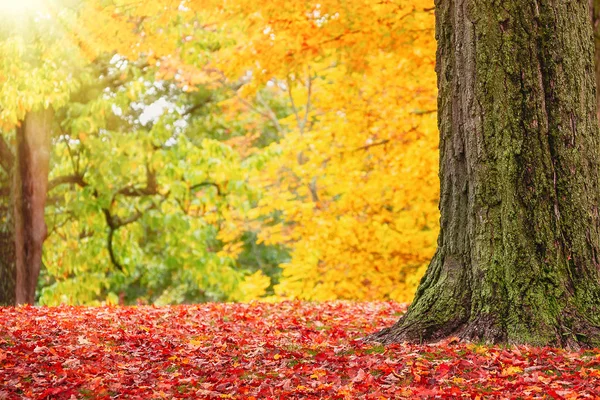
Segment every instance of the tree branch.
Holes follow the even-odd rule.
[[[75,172],[79,174],[79,169],[80,153],[78,153],[77,161],[75,161],[73,153],[71,148],[69,144],[70,136],[64,132],[64,131],[61,127],[61,130],[67,150],[71,159],[72,166]]]
[[[263,113],[240,97],[238,96],[243,103],[246,104],[260,114],[271,120],[274,124],[277,131],[281,134],[283,130],[279,122],[275,113],[271,108],[262,98],[258,92],[256,98],[260,104],[267,110],[267,113]]]
[[[300,119],[299,112],[295,104],[294,98],[292,92],[291,81],[288,75],[286,82],[286,83],[291,104],[293,113],[294,113],[297,124],[301,135],[304,133],[304,130]]]
[[[216,188],[218,196],[222,196],[223,194],[220,185],[216,183],[212,182],[201,182],[190,187],[190,191],[193,192],[205,186],[212,186]]]
[[[223,76],[219,80],[221,84],[233,91],[236,97],[243,104],[260,115],[272,121],[278,133],[282,133],[283,130],[279,122],[275,113],[261,97],[260,94],[256,95],[258,102],[268,111],[264,112],[239,95],[238,90],[241,87],[247,82],[243,79],[239,82],[232,85],[227,83],[227,79],[223,72],[218,70],[210,70],[211,72],[215,72]]]
[[[415,110],[411,112],[410,113],[410,114],[419,115],[424,115],[433,113],[437,112],[437,109],[433,109],[429,110]]]
[[[156,208],[156,204],[152,204],[143,211],[138,210],[132,215],[124,219],[122,219],[117,216],[112,215],[109,209],[105,208],[102,209],[107,224],[109,228],[109,232],[107,236],[107,247],[111,263],[122,272],[124,272],[124,267],[117,259],[114,249],[114,235],[118,229],[138,221],[145,213],[152,209]]]
[[[302,124],[302,132],[305,129],[307,124],[310,110],[311,106],[312,84],[312,79],[310,75],[310,67],[308,68],[307,89],[307,97],[306,108],[304,118]]]
[[[372,147],[381,146],[379,145],[384,145],[390,142],[390,139],[386,139],[381,141],[365,145],[354,149],[355,153],[357,151],[366,150]]]
[[[114,229],[110,229],[107,238],[107,247],[109,254],[109,255],[111,262],[116,268],[122,272],[124,272],[124,268],[122,264],[117,260],[113,247],[113,239],[115,231]]]
[[[136,209],[136,212],[128,217],[122,218],[112,214],[109,208],[102,208],[106,223],[109,229],[107,237],[107,247],[111,262],[119,271],[124,272],[124,266],[119,261],[116,255],[114,247],[114,235],[117,230],[125,226],[138,221],[149,210],[156,208],[154,203],[142,211]],[[113,201],[118,194],[129,197],[140,197],[146,195],[154,195],[159,194],[156,174],[147,165],[147,179],[146,186],[142,188],[137,188],[133,186],[123,187],[113,194]],[[83,174],[74,174],[55,178],[49,182],[48,191],[64,184],[74,184],[83,188],[89,185],[84,179]],[[99,198],[98,192],[94,190],[93,197]]]
[[[203,107],[210,103],[214,100],[212,96],[210,96],[203,102],[199,102],[191,106],[180,114],[182,116],[187,116],[191,114],[195,111],[202,108]]]
[[[139,197],[147,195],[154,195],[159,194],[158,189],[158,185],[155,172],[146,164],[146,186],[142,188],[137,188],[133,186],[129,186],[119,189],[115,194],[115,196],[120,194],[121,195],[129,197]]]
[[[51,180],[48,184],[48,192],[52,191],[52,190],[61,185],[66,184],[74,184],[82,188],[88,186],[87,182],[84,181],[84,176],[79,174],[74,174],[72,175],[67,175],[58,177]]]

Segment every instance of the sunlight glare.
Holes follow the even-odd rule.
[[[17,16],[21,16],[27,14],[34,14],[41,11],[45,9],[45,0],[0,0],[0,17]]]

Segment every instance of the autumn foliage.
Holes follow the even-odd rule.
[[[254,182],[263,189],[258,206],[247,215],[266,217],[258,230],[260,240],[270,244],[285,244],[291,250],[291,260],[283,265],[282,278],[274,290],[277,296],[317,300],[346,299],[384,299],[409,300],[426,265],[433,253],[437,229],[437,131],[435,125],[435,93],[433,18],[430,4],[416,1],[411,3],[355,1],[350,7],[334,0],[316,4],[297,2],[282,7],[276,3],[250,5],[244,2],[245,30],[237,45],[225,49],[215,58],[227,77],[238,76],[245,71],[252,71],[252,81],[241,90],[240,96],[250,102],[256,88],[264,85],[287,96],[291,109],[287,117],[280,119],[281,139],[269,146],[276,154],[257,175]]]
[[[450,398],[579,399],[600,397],[600,355],[599,351],[575,352],[552,348],[519,347],[509,348],[465,344],[453,339],[430,345],[400,344],[385,347],[362,342],[361,338],[377,329],[395,322],[406,306],[395,303],[352,303],[348,302],[304,303],[295,301],[279,303],[225,304],[161,307],[24,307],[0,309],[0,399],[109,399],[117,395],[131,399],[198,398],[267,399],[293,398],[371,399],[394,398]]]
[[[74,9],[55,7],[41,29],[45,38],[40,44],[16,30],[0,43],[13,60],[0,71],[3,136],[8,143],[14,140],[12,130],[26,112],[40,104],[52,104],[57,120],[53,133],[49,199],[46,209],[49,236],[45,243],[39,302],[43,304],[95,304],[140,301],[159,304],[214,300],[247,301],[260,298],[322,300],[347,299],[409,301],[433,253],[438,230],[437,138],[433,6],[430,1],[386,2],[328,0],[317,3],[296,2],[188,1],[129,2],[84,1]],[[8,177],[0,174],[0,183],[10,184]],[[31,63],[40,65],[30,73]]]

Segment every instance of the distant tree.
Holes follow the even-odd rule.
[[[42,245],[47,233],[44,217],[51,147],[51,135],[54,127],[53,110],[62,107],[87,77],[84,70],[97,54],[117,43],[133,47],[124,24],[111,18],[110,11],[99,13],[92,1],[66,0],[59,2],[4,2],[0,9],[0,50],[5,61],[0,67],[0,209],[3,214],[0,218],[0,304],[34,303],[36,285],[42,261]],[[123,30],[116,40],[98,42],[97,35],[108,35]]]
[[[600,141],[595,93],[594,48],[588,3],[568,0],[559,2],[512,0],[501,2],[467,0],[459,2],[437,1],[436,8],[438,96],[438,124],[440,132],[441,227],[437,250],[408,311],[395,325],[376,334],[374,338],[385,343],[401,341],[435,341],[448,336],[487,342],[529,343],[539,345],[587,346],[600,344]]]
[[[14,228],[12,206],[10,191],[10,183],[12,180],[12,169],[14,162],[14,157],[12,152],[6,141],[0,135],[0,168],[4,173],[0,175],[0,305],[9,305],[14,304],[16,293],[15,244],[14,239]]]
[[[56,64],[54,57],[69,50],[58,46],[51,28],[45,22],[33,20],[33,10],[12,5],[0,15],[0,49],[6,62],[0,68],[0,192],[0,279],[0,304],[33,303],[38,275],[41,267],[42,245],[47,232],[44,220],[44,211],[47,189],[53,112],[50,104],[54,102],[61,103],[69,93],[60,81],[69,73]],[[49,36],[43,37],[40,32],[46,32]],[[31,15],[20,14],[32,11]],[[75,67],[79,64],[73,61]]]

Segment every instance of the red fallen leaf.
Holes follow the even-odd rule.
[[[438,376],[443,377],[447,375],[451,368],[451,366],[447,364],[442,364],[438,366],[436,370]]]
[[[360,369],[352,380],[353,383],[355,383],[363,381],[366,375],[364,370],[362,369]]]
[[[214,391],[207,390],[203,389],[198,389],[194,394],[200,398],[208,396],[209,397],[221,397],[221,393]]]
[[[45,399],[50,396],[53,396],[58,395],[70,389],[71,388],[65,388],[59,387],[57,388],[48,388],[41,393],[38,398],[41,399],[39,400]]]
[[[286,379],[280,384],[281,388],[287,391],[288,391],[292,388],[291,379],[287,378],[289,379]]]
[[[462,390],[456,387],[452,387],[451,389],[450,387],[449,394],[450,394],[454,396],[460,396],[463,392]]]
[[[434,388],[435,389],[431,389],[422,387],[421,388],[417,388],[413,393],[421,397],[435,396],[439,394],[438,390]]]
[[[458,337],[454,336],[449,338],[448,337],[445,341],[444,339],[444,344],[447,346],[458,343],[462,340]]]
[[[553,396],[554,399],[559,399],[557,400],[564,399],[564,397],[557,393],[554,389],[550,388],[547,388],[546,391],[546,393],[552,396]]]
[[[48,350],[49,349],[45,346],[36,346],[33,351],[34,353],[38,353],[47,352]]]

